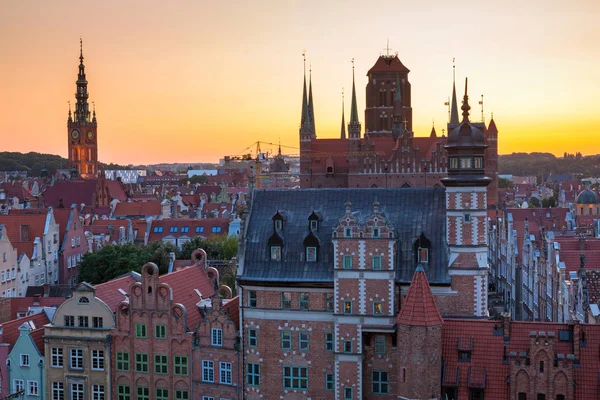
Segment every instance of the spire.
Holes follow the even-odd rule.
[[[435,138],[433,137],[437,137],[437,133],[436,132],[434,122],[432,125],[432,129],[430,135],[430,137]]]
[[[89,120],[90,114],[89,110],[87,86],[88,83],[86,78],[85,69],[83,62],[84,59],[82,49],[82,40],[80,37],[80,61],[78,74],[78,78],[76,82],[77,87],[76,98],[76,107],[74,115],[75,122],[88,122]]]
[[[68,121],[70,124],[73,120],[72,119],[72,115],[70,101],[68,101]]]
[[[340,138],[342,139],[346,139],[345,121],[344,104],[344,93],[342,89],[342,114],[341,129]]]
[[[95,102],[92,102],[93,108],[93,115],[92,122],[94,123],[98,122],[96,120],[96,115]]]
[[[300,129],[301,133],[305,131],[309,125],[309,115],[307,99],[307,90],[306,79],[305,66],[306,62],[305,53],[303,53],[304,63],[303,84],[302,105],[302,109]]]
[[[463,103],[461,107],[462,110],[463,120],[462,122],[469,122],[469,111],[471,107],[469,106],[468,101],[468,95],[467,91],[468,87],[468,78],[465,78],[465,90],[463,99]]]
[[[358,117],[358,112],[356,96],[355,84],[354,63],[354,59],[352,59],[352,70],[353,76],[352,93],[351,108],[351,112],[350,121],[348,125],[349,136],[351,137],[355,136],[356,137],[360,136],[360,123]]]
[[[454,57],[453,60],[453,88],[452,92],[451,109],[450,124],[457,124],[459,123],[458,116],[458,112],[457,101],[455,83],[455,72]]]
[[[443,320],[434,300],[425,272],[422,266],[418,265],[413,276],[412,281],[409,287],[408,292],[401,309],[396,319],[397,324],[413,326],[422,326],[429,327],[443,324]]]
[[[314,113],[314,109],[312,91],[312,68],[310,65],[309,70],[309,85],[308,108],[308,112],[310,124],[310,129],[313,136],[316,136],[316,131]]]

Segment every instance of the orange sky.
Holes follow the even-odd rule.
[[[596,0],[560,1],[396,1],[316,1],[266,0],[250,2],[158,1],[70,1],[0,0],[0,127],[2,151],[35,151],[67,155],[67,101],[74,101],[80,35],[84,41],[84,52],[90,99],[96,103],[99,126],[99,158],[103,162],[136,163],[217,161],[223,155],[237,155],[257,140],[297,147],[302,85],[302,52],[305,48],[312,67],[317,137],[339,136],[341,90],[351,91],[351,59],[355,57],[359,108],[364,109],[365,74],[390,40],[390,46],[410,70],[415,135],[428,135],[434,119],[439,134],[448,117],[444,102],[451,92],[452,58],[456,57],[458,81],[468,75],[472,112],[479,117],[478,96],[484,93],[486,120],[492,110],[500,133],[499,152],[529,151],[600,153],[599,73],[600,57],[600,2]],[[346,96],[346,118],[350,104]]]

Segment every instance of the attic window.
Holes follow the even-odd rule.
[[[81,297],[78,302],[80,303],[78,304],[89,304],[89,300],[88,298],[84,296],[85,297]]]
[[[431,249],[431,243],[427,237],[422,233],[415,243],[414,247],[416,251],[416,264],[423,263],[430,263],[430,255],[429,253]]]
[[[372,237],[375,238],[379,238],[380,236],[380,232],[379,228],[373,228],[373,230]]]
[[[317,247],[312,246],[308,246],[307,248],[306,246],[306,261],[309,262],[316,262],[317,260]]]
[[[280,261],[281,259],[281,246],[272,246],[270,247],[271,259],[273,261]]]
[[[278,212],[273,216],[274,228],[275,230],[279,230],[283,229],[283,216]]]
[[[352,236],[352,229],[351,227],[347,227],[346,229],[345,227],[344,233],[344,237],[347,238],[351,238]]]
[[[178,227],[176,226],[171,226],[169,230],[170,233],[177,233],[178,231]]]
[[[203,227],[199,226],[201,227],[196,227],[195,230],[196,233],[203,233],[204,231],[204,227]]]
[[[318,229],[318,220],[311,220],[310,223],[310,229],[313,231],[317,231]]]
[[[275,229],[280,230],[282,229],[282,220],[275,220]]]

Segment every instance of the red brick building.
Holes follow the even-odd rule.
[[[302,188],[371,187],[387,188],[400,187],[441,187],[440,180],[447,175],[447,154],[445,147],[447,140],[446,135],[438,136],[434,128],[428,136],[417,137],[412,129],[411,85],[408,79],[409,71],[396,56],[382,55],[368,72],[368,81],[366,89],[365,131],[362,137],[353,76],[351,111],[347,137],[343,114],[340,138],[317,138],[315,124],[311,82],[307,96],[306,78],[304,84],[300,132],[300,184]],[[488,199],[488,204],[496,204],[498,195],[498,131],[493,118],[486,127],[485,122],[472,122],[483,134],[486,145],[484,170],[486,175],[492,178]],[[455,87],[453,87],[450,120],[447,126],[448,133],[460,125]]]

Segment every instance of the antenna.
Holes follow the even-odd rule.
[[[482,93],[481,98],[480,102],[479,100],[479,105],[481,105],[481,120],[484,124],[485,123],[484,112],[484,96]]]

